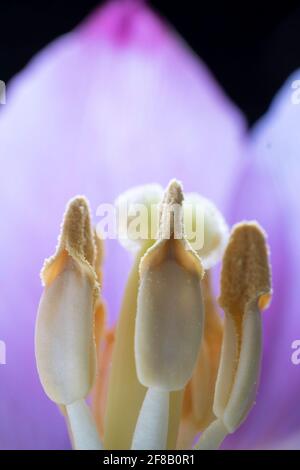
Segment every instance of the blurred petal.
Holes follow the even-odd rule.
[[[244,132],[244,119],[222,93],[205,67],[169,28],[164,25],[143,3],[130,0],[112,2],[93,14],[81,27],[57,41],[42,52],[8,86],[7,103],[0,111],[0,157],[2,177],[0,192],[2,203],[1,245],[2,249],[0,270],[2,293],[0,317],[0,332],[7,345],[7,366],[1,367],[0,406],[0,448],[59,448],[67,445],[67,435],[62,417],[45,396],[40,386],[35,368],[33,345],[34,322],[41,289],[38,273],[43,259],[54,248],[61,214],[67,200],[76,194],[85,194],[91,202],[93,212],[100,203],[112,202],[119,193],[134,185],[155,182],[165,185],[173,177],[180,177],[187,191],[200,191],[222,208],[226,202],[225,194],[236,168]],[[108,302],[110,314],[116,317],[129,266],[129,258],[116,241],[109,241],[107,248],[104,294]]]
[[[233,194],[231,223],[243,219],[256,219],[266,230],[271,251],[274,296],[270,307],[264,315],[264,346],[263,365],[256,403],[246,421],[236,433],[226,440],[225,447],[230,448],[269,447],[280,448],[286,446],[289,438],[300,432],[300,412],[299,405],[300,371],[291,361],[291,345],[294,340],[300,338],[300,324],[298,290],[298,284],[300,276],[300,254],[299,241],[300,225],[299,190],[300,160],[299,156],[300,140],[300,105],[293,104],[291,83],[300,76],[299,70],[286,83],[275,99],[268,113],[261,119],[252,132],[252,148],[249,153],[249,160],[241,174],[236,189]],[[300,440],[293,439],[293,445],[300,449]]]

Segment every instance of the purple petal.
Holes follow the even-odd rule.
[[[45,257],[53,253],[65,204],[70,197],[84,193],[91,201],[93,214],[100,203],[113,201],[119,193],[133,185],[156,182],[166,185],[169,179],[176,176],[182,180],[186,190],[198,190],[223,207],[226,203],[227,191],[237,166],[244,133],[244,119],[222,93],[205,67],[169,28],[164,25],[144,4],[133,1],[112,2],[94,15],[74,32],[55,42],[35,58],[22,73],[15,78],[8,89],[7,102],[0,112],[0,151],[2,178],[1,283],[0,337],[7,343],[7,365],[0,368],[0,448],[60,448],[68,445],[64,422],[56,408],[45,396],[36,373],[33,342],[35,317],[41,289],[38,273]],[[113,318],[117,314],[130,260],[115,240],[107,244],[104,292]]]
[[[226,447],[235,447],[242,448],[272,446],[278,448],[285,447],[290,437],[300,433],[300,410],[299,406],[300,368],[292,364],[291,357],[293,351],[291,345],[293,341],[300,338],[300,316],[298,294],[298,284],[300,276],[300,253],[299,244],[300,222],[299,197],[300,165],[299,151],[300,147],[300,105],[293,104],[291,83],[300,77],[298,70],[286,83],[275,99],[268,113],[256,126],[252,134],[253,143],[248,162],[242,172],[233,196],[232,213],[232,222],[247,218],[258,220],[267,232],[271,251],[274,295],[270,309],[263,314],[265,345],[261,381],[256,403],[248,418],[239,431],[226,441]],[[300,439],[296,447],[300,448]]]

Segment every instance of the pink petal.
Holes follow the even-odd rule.
[[[8,90],[6,106],[0,110],[0,139],[2,215],[1,245],[3,249],[0,268],[2,292],[0,319],[0,334],[7,344],[7,365],[0,368],[0,448],[59,448],[66,445],[67,439],[64,423],[54,405],[48,401],[40,385],[36,372],[33,346],[34,324],[41,288],[38,274],[44,258],[53,252],[65,204],[70,197],[83,193],[91,200],[93,214],[100,203],[113,201],[119,193],[133,185],[154,182],[165,184],[173,177],[181,178],[187,191],[196,190],[210,197],[223,208],[226,204],[227,191],[238,163],[244,132],[244,119],[223,94],[205,67],[172,31],[159,20],[143,3],[130,0],[113,2],[96,12],[78,29],[55,42],[35,58],[22,73],[13,80]],[[130,259],[114,240],[107,243],[107,254],[104,291],[113,317],[117,314]]]
[[[300,449],[300,439],[297,445],[289,439],[300,431],[300,410],[299,406],[300,368],[292,364],[291,357],[293,351],[291,347],[293,341],[300,338],[299,282],[300,276],[300,252],[299,245],[300,223],[299,196],[300,168],[300,105],[291,104],[292,91],[291,84],[295,79],[300,78],[300,70],[288,79],[267,113],[256,126],[252,134],[253,144],[248,156],[249,160],[241,174],[233,196],[232,211],[232,222],[245,218],[258,220],[268,233],[273,273],[273,286],[274,294],[270,309],[263,313],[265,347],[261,380],[256,403],[249,417],[237,433],[225,441],[228,448],[271,447],[284,448],[290,441]]]

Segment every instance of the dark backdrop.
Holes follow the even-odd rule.
[[[169,21],[187,41],[195,51],[208,65],[225,90],[244,112],[251,124],[266,110],[273,95],[290,73],[300,66],[300,3],[289,1],[275,3],[242,1],[238,3],[191,0],[155,0],[148,2]],[[97,5],[104,2],[89,0],[64,2],[60,0],[42,1],[0,0],[0,79],[6,81],[22,68],[33,55],[54,38],[72,29],[78,23]]]

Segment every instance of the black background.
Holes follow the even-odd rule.
[[[177,2],[170,0],[154,0],[148,2],[173,25],[201,58],[205,61],[225,90],[244,112],[251,124],[266,111],[272,97],[291,72],[300,66],[300,2],[285,1],[281,2],[253,2],[241,1],[237,3],[194,0],[182,0]],[[34,54],[54,38],[72,29],[96,6],[104,2],[91,0],[73,1],[32,1],[0,0],[0,79],[6,81],[22,68]]]
[[[130,456],[139,458],[134,468],[145,467],[150,457],[170,455],[194,455],[194,464],[186,465],[186,468],[199,468],[204,466],[209,468],[213,467],[222,468],[229,466],[234,469],[239,469],[243,466],[252,465],[259,466],[263,465],[274,469],[291,468],[295,467],[295,462],[299,461],[299,451],[257,451],[253,450],[249,451],[206,451],[204,452],[194,451],[112,451],[50,451],[0,451],[1,463],[11,464],[12,462],[18,465],[30,464],[32,468],[44,468],[46,460],[49,464],[67,465],[74,465],[90,469],[111,468],[104,464],[104,457],[113,458]],[[127,468],[130,466],[122,464],[120,468]],[[163,468],[167,465],[156,463]],[[173,468],[179,468],[179,465],[173,465]],[[143,464],[140,459],[144,460]]]

